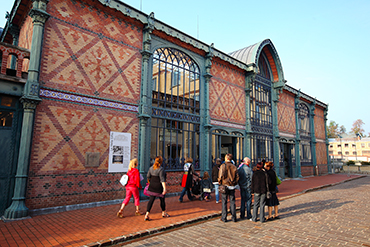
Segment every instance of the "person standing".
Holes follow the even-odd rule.
[[[212,172],[212,180],[215,190],[216,203],[219,203],[219,192],[218,187],[219,189],[218,177],[219,171],[221,164],[221,159],[219,158],[217,158],[213,167]]]
[[[165,195],[167,191],[166,188],[166,177],[164,169],[161,166],[163,159],[161,156],[157,156],[153,165],[149,169],[147,176],[149,184],[148,191],[164,195],[162,196],[158,196],[158,197],[160,200],[160,206],[162,210],[162,217],[169,217],[168,213],[166,212]],[[155,196],[151,195],[148,202],[147,207],[147,211],[144,219],[145,221],[149,221],[150,220],[149,215],[155,199],[157,196]]]
[[[245,217],[245,209],[247,212],[247,219],[251,219],[252,218],[251,209],[252,196],[251,191],[251,184],[253,172],[251,168],[250,167],[250,160],[248,157],[244,157],[243,162],[238,166],[239,182],[241,198],[240,217],[242,219],[246,218]]]
[[[261,223],[265,222],[264,214],[264,210],[266,202],[267,185],[266,182],[266,174],[263,170],[263,164],[264,163],[260,162],[256,164],[256,169],[252,176],[251,191],[254,195],[254,201],[253,214],[251,219],[250,220],[257,223],[258,208],[260,209],[259,218]]]
[[[186,192],[187,194],[188,198],[191,202],[192,201],[194,200],[194,196],[192,194],[190,189],[192,188],[193,180],[193,174],[198,175],[194,173],[193,163],[193,159],[189,157],[187,158],[186,158],[184,166],[184,172],[182,180],[182,184],[183,189],[180,195],[179,201],[180,203],[183,202],[183,198],[185,194]]]
[[[232,217],[232,221],[236,222],[237,220],[236,216],[235,193],[235,188],[238,183],[239,179],[237,168],[231,161],[233,157],[231,153],[225,155],[225,162],[220,167],[218,178],[218,181],[220,185],[225,185],[227,189],[226,188],[226,192],[221,194],[222,200],[222,210],[221,221],[226,222],[227,222],[227,204],[228,198],[230,201],[230,209]]]
[[[135,216],[141,215],[139,208],[140,204],[139,193],[139,189],[143,188],[142,187],[140,181],[140,174],[138,168],[137,170],[138,163],[138,159],[132,159],[129,164],[129,166],[127,174],[129,178],[126,187],[125,185],[126,191],[126,195],[125,199],[122,203],[121,207],[117,214],[118,217],[123,218],[123,211],[126,205],[128,204],[131,197],[133,195],[136,208]]]
[[[279,219],[278,210],[279,201],[277,197],[276,190],[277,187],[276,178],[277,177],[275,171],[273,170],[273,166],[274,166],[273,162],[267,162],[265,165],[265,171],[269,178],[269,182],[268,187],[270,190],[271,194],[271,198],[270,198],[266,200],[266,204],[268,207],[268,216],[267,220]],[[274,206],[274,217],[272,217],[272,210]]]

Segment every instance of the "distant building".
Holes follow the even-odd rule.
[[[348,160],[359,161],[365,161],[370,162],[370,137],[361,138],[361,137],[351,134],[343,135],[342,138],[329,138],[329,154],[331,158],[338,159],[342,159],[348,161]]]
[[[329,173],[326,131],[328,105],[286,84],[282,64],[272,41],[267,39],[231,53],[226,53],[156,19],[153,14],[147,15],[118,0],[63,0],[16,0],[2,35],[0,44],[2,61],[0,80],[1,121],[0,132],[0,152],[2,160],[0,181],[1,197],[0,214],[8,218],[20,218],[46,208],[51,212],[70,205],[100,202],[113,202],[124,197],[125,189],[118,183],[122,173],[108,172],[110,132],[122,132],[131,134],[131,158],[138,158],[140,171],[144,178],[156,155],[163,155],[169,193],[179,192],[185,158],[190,155],[198,172],[211,171],[216,158],[232,153],[236,162],[248,155],[254,165],[262,160],[273,161],[279,178],[291,178]],[[123,159],[117,156],[115,162]]]

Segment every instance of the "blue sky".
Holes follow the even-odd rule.
[[[328,119],[336,121],[340,125],[344,125],[349,132],[353,122],[358,119],[363,119],[366,136],[370,134],[370,115],[366,106],[370,88],[370,80],[368,76],[370,69],[370,0],[354,0],[350,1],[336,0],[314,0],[310,1],[282,0],[249,1],[245,0],[231,0],[227,1],[215,0],[189,0],[185,1],[165,0],[125,0],[124,2],[148,14],[153,11],[156,18],[181,31],[208,44],[214,43],[215,47],[223,52],[228,53],[256,43],[265,39],[271,39],[278,53],[283,66],[284,74],[287,84],[306,93],[329,105]],[[13,5],[11,0],[0,0],[0,27],[5,25],[5,11],[10,11]]]

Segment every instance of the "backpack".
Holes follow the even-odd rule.
[[[127,174],[125,174],[121,177],[120,182],[123,186],[126,186],[128,182],[129,178]]]

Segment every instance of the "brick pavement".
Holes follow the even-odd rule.
[[[214,200],[210,202],[198,201],[190,202],[185,199],[183,204],[178,202],[178,197],[166,197],[167,208],[171,217],[162,219],[158,200],[153,207],[151,215],[152,220],[148,222],[143,221],[144,216],[134,216],[134,206],[131,202],[126,208],[124,214],[125,218],[121,219],[116,217],[116,213],[119,209],[119,205],[114,205],[56,213],[44,215],[36,216],[32,218],[4,223],[0,221],[0,246],[80,246],[84,245],[95,246],[102,244],[120,243],[132,239],[178,227],[198,221],[219,216],[221,208],[221,204],[216,204]],[[311,177],[297,179],[285,180],[279,187],[280,191],[279,198],[289,198],[312,189],[319,188],[349,180],[361,177],[357,175],[352,175],[349,177],[345,174],[335,174],[323,176]],[[145,201],[140,204],[143,213],[145,211],[147,202]],[[240,205],[240,199],[237,192],[237,206]]]
[[[204,223],[182,228],[172,232],[155,235],[151,237],[130,243],[126,246],[150,246],[154,245],[165,246],[277,246],[370,246],[370,204],[366,202],[370,196],[370,175],[341,184],[282,200],[280,206],[280,219],[263,223],[256,223],[246,220],[224,223],[217,219],[205,221]]]

